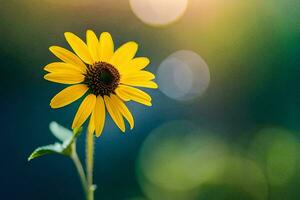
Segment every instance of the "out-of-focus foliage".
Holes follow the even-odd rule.
[[[299,149],[298,142],[293,133],[283,129],[277,128],[265,128],[259,131],[252,143],[249,143],[249,148],[241,148],[214,133],[206,131],[187,121],[174,121],[163,125],[153,131],[145,141],[142,148],[139,156],[137,172],[141,186],[146,196],[152,199],[189,199],[193,200],[202,199],[248,199],[263,200],[268,199],[276,193],[275,187],[287,187],[293,183],[292,179],[296,176],[297,156]]]
[[[28,161],[38,157],[50,154],[56,154],[65,155],[69,156],[72,152],[72,145],[76,140],[76,138],[80,135],[81,131],[82,128],[73,130],[75,131],[73,132],[55,122],[51,122],[49,125],[49,128],[54,136],[62,142],[62,143],[57,142],[54,144],[39,147],[32,152],[28,159]]]

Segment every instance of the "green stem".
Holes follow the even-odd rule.
[[[76,150],[76,142],[74,141],[72,145],[72,149],[71,158],[73,161],[78,173],[84,190],[85,194],[87,194],[87,189],[88,185],[87,184],[87,180],[85,175],[84,170],[81,163]]]
[[[94,136],[93,132],[88,131],[87,133],[86,144],[86,162],[87,180],[88,187],[87,190],[87,200],[94,200],[94,192],[95,188],[93,184],[93,165],[94,147]]]

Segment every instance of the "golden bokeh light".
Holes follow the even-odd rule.
[[[188,4],[188,0],[130,0],[130,5],[135,15],[142,21],[147,24],[157,26],[166,25],[171,23],[175,21],[181,17],[184,13],[186,9]]]

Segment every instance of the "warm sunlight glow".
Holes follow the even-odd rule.
[[[130,0],[130,3],[132,10],[137,17],[145,23],[147,24],[154,25],[166,25],[175,21],[183,15],[186,9],[188,4],[188,0]]]

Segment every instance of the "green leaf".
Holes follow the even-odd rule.
[[[70,156],[73,150],[72,145],[76,140],[76,139],[80,134],[82,132],[82,128],[74,129],[74,132],[71,131],[67,129],[55,122],[51,122],[49,125],[51,131],[58,139],[62,141],[62,143],[57,142],[57,143],[40,147],[39,147],[29,156],[28,161],[41,156],[51,154],[57,154]]]
[[[71,131],[68,129],[62,126],[56,122],[54,121],[53,121],[49,124],[49,128],[51,132],[52,132],[54,136],[62,142],[63,142],[70,139],[73,135],[72,131]]]
[[[74,129],[74,131],[72,135],[73,136],[63,142],[62,146],[64,150],[65,155],[66,154],[70,154],[72,150],[71,147],[71,146],[75,141],[82,131],[82,128],[77,128],[79,129]]]
[[[56,143],[54,144],[48,145],[40,147],[39,147],[29,156],[28,161],[29,161],[35,158],[46,155],[51,154],[63,154],[64,149],[63,148],[62,144],[58,143]]]

